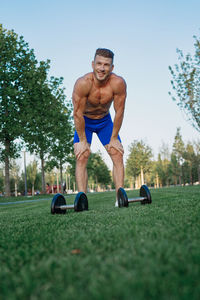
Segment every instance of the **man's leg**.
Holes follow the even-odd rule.
[[[91,152],[87,151],[83,153],[79,159],[76,159],[76,167],[75,174],[78,191],[78,192],[82,192],[87,193],[87,185],[88,181],[87,168],[87,164],[90,153]],[[74,145],[74,149],[76,149],[76,142]]]
[[[123,158],[123,154],[119,152],[119,151],[114,148],[110,148],[108,151],[108,145],[105,146],[105,147],[112,160],[113,164],[113,180],[115,185],[116,195],[116,200],[117,198],[117,192],[119,188],[124,186],[124,167]]]

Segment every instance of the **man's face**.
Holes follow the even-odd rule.
[[[95,77],[97,80],[102,82],[106,80],[108,78],[112,71],[114,67],[112,63],[112,59],[111,58],[107,58],[102,56],[96,55],[95,59],[92,63],[92,66]]]

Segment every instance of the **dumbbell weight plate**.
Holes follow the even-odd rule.
[[[148,198],[142,201],[141,200],[141,204],[151,204],[152,202],[151,195],[149,190],[147,186],[146,185],[142,185],[140,189],[140,197],[144,197]]]
[[[58,193],[59,194],[54,195],[53,200],[52,198],[51,209],[51,213],[54,214],[65,214],[66,212],[66,210],[63,210],[57,207],[57,206],[66,205],[66,203],[65,199],[63,195]]]
[[[74,203],[74,210],[78,212],[79,211],[80,211],[88,210],[88,200],[86,194],[82,192],[79,192],[76,197]]]
[[[119,188],[118,191],[117,195],[118,201],[118,206],[121,207],[128,207],[129,203],[128,202],[128,197],[125,190],[123,188]]]

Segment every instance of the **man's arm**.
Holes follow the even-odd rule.
[[[85,109],[86,102],[87,98],[85,94],[85,87],[84,80],[83,78],[79,78],[75,84],[72,96],[73,106],[73,114],[75,126],[77,132],[80,140],[80,142],[85,141],[86,141],[85,130],[85,121],[83,116]]]
[[[113,129],[111,138],[111,142],[114,140],[116,140],[122,124],[124,114],[126,95],[126,85],[125,81],[121,78],[119,78],[115,89],[114,100],[114,105],[115,115],[113,123]]]
[[[85,124],[84,115],[87,98],[88,91],[87,83],[85,79],[83,78],[79,78],[75,84],[72,96],[73,106],[73,112],[75,127],[79,137],[79,142],[77,146],[76,144],[75,150],[75,154],[77,158],[81,158],[80,157],[85,151],[89,150],[89,148],[86,137],[85,132]]]

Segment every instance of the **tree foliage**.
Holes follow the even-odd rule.
[[[178,106],[187,114],[188,119],[196,130],[200,132],[200,38],[194,36],[195,41],[194,45],[195,49],[194,57],[190,54],[184,55],[181,50],[177,49],[179,64],[175,64],[173,69],[170,65],[169,67],[172,77],[171,85],[175,93],[175,96],[173,93],[169,92],[173,100],[177,102]]]
[[[96,152],[98,153],[91,153],[89,158],[87,167],[88,171],[88,176],[89,180],[93,181],[94,183],[103,185],[104,186],[111,184],[111,177],[110,172],[107,166],[104,161],[100,152]]]
[[[3,193],[4,189],[4,179],[3,170],[4,169],[0,168],[0,197]]]
[[[19,195],[18,194],[18,186],[20,179],[20,167],[16,162],[14,159],[11,162],[11,170],[10,168],[11,174],[12,179],[13,177],[15,188],[15,196]]]
[[[138,141],[136,140],[130,145],[129,150],[129,154],[126,163],[126,169],[127,175],[133,177],[137,177],[140,173],[142,168],[144,174],[148,172],[150,168],[151,164],[152,153],[152,149],[147,145],[146,145],[144,141]]]
[[[170,175],[170,159],[169,161],[167,157],[162,157],[162,154],[160,153],[159,152],[158,157],[156,164],[156,173],[158,174],[159,180],[162,186],[169,185],[170,183],[170,179],[169,181]]]
[[[87,166],[88,176],[88,180],[89,184],[96,186],[97,185],[101,185],[105,187],[111,184],[112,181],[110,171],[103,159],[100,151],[99,151],[95,153],[91,153],[89,157]],[[75,179],[75,168],[76,162],[75,157],[73,154],[70,158],[70,166],[68,167],[68,171],[73,182]]]
[[[42,62],[37,70],[35,78],[35,83],[32,87],[32,100],[27,107],[27,113],[31,116],[26,124],[24,124],[24,134],[23,138],[27,145],[27,149],[32,153],[38,155],[41,161],[42,179],[42,189],[45,193],[46,188],[44,172],[45,174],[45,159],[49,158],[54,162],[54,166],[59,166],[61,168],[68,155],[71,150],[70,143],[71,145],[72,126],[70,118],[71,116],[71,112],[68,106],[66,105],[65,100],[64,88],[62,87],[63,78],[56,78],[52,77],[49,81],[47,76],[49,67],[49,60],[46,63]],[[62,160],[61,157],[61,151],[62,153]]]
[[[44,171],[45,159],[49,156],[57,159],[59,164],[63,164],[71,150],[72,125],[70,120],[71,112],[65,101],[64,89],[62,86],[63,78],[56,78],[52,76],[49,81],[48,76],[50,65],[50,60],[38,62],[35,57],[34,52],[25,41],[23,37],[19,37],[13,30],[9,31],[5,29],[0,24],[0,147],[0,160],[5,162],[5,180],[6,194],[10,195],[10,159],[18,156],[23,142],[29,152],[37,155],[41,160],[42,182],[42,189],[45,193],[45,176]]]
[[[70,153],[72,152],[73,146],[73,140],[72,142],[73,136],[73,128],[71,119],[72,109],[69,104],[68,106],[64,105],[64,103],[59,103],[58,101],[57,114],[52,121],[53,125],[54,124],[52,132],[51,130],[50,141],[51,145],[50,147],[48,157],[48,165],[52,167],[50,168],[56,167],[60,170],[61,186],[61,191],[63,194],[63,180],[62,176],[63,172],[63,166],[66,162],[70,162],[71,160]],[[63,96],[64,98],[64,93]]]
[[[34,190],[35,192],[34,187],[38,171],[37,170],[37,162],[35,159],[33,162],[28,165],[26,170],[27,172],[27,179],[31,182],[32,188],[32,195],[34,195]]]
[[[18,155],[19,149],[15,143],[15,140],[21,135],[23,128],[22,124],[23,122],[23,110],[30,98],[28,91],[28,83],[32,81],[34,68],[37,62],[33,50],[30,50],[28,44],[24,41],[23,37],[19,37],[13,30],[9,31],[4,29],[2,25],[0,25],[0,142],[2,146],[0,155],[0,159],[5,162],[5,178],[6,194],[10,195],[9,180],[9,162],[10,158],[14,158]]]

